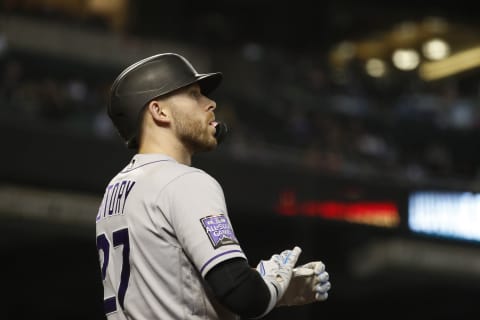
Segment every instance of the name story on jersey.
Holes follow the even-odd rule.
[[[113,216],[118,215],[123,215],[124,213],[125,204],[130,193],[136,182],[132,180],[122,180],[122,181],[111,184],[107,186],[104,197],[99,209],[96,219],[97,222],[102,219]]]

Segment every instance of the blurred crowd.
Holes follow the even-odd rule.
[[[17,121],[25,126],[62,128],[72,133],[103,135],[110,135],[111,128],[103,127],[102,121],[106,100],[106,95],[111,79],[102,79],[102,72],[91,73],[80,64],[39,58],[13,54],[4,56],[0,64],[1,75],[0,82],[0,113],[3,121]]]
[[[241,43],[238,47],[212,48],[210,54],[212,71],[223,71],[225,78],[222,88],[214,93],[218,105],[216,117],[228,123],[231,131],[223,150],[239,160],[282,166],[294,166],[315,172],[362,178],[379,178],[388,177],[412,181],[456,180],[470,182],[480,177],[480,149],[478,145],[480,129],[480,79],[473,77],[466,80],[460,77],[430,83],[426,83],[411,75],[392,79],[372,79],[354,67],[339,72],[331,69],[324,52],[294,50],[253,43]],[[114,68],[23,52],[0,51],[0,120],[9,122],[18,121],[19,125],[41,128],[57,128],[66,133],[85,135],[119,144],[119,138],[106,113],[106,104],[110,84],[123,67]]]
[[[363,87],[360,81],[345,81],[338,83],[332,80],[324,66],[314,63],[307,56],[300,59],[286,56],[273,58],[263,51],[263,57],[252,58],[246,50],[231,71],[220,61],[218,66],[226,74],[225,88],[217,91],[215,98],[218,104],[217,118],[227,121],[232,131],[224,148],[238,159],[260,161],[274,165],[290,165],[301,166],[308,170],[350,176],[372,177],[391,176],[417,181],[428,179],[462,179],[468,181],[476,178],[480,163],[478,146],[480,93],[463,94],[455,81],[445,82],[433,88],[415,80],[405,89],[386,95]],[[10,54],[1,58],[0,101],[2,118],[28,125],[60,128],[64,131],[119,142],[118,137],[106,114],[107,97],[110,84],[120,70],[103,70],[98,66],[83,66],[74,62],[22,55]],[[296,61],[283,68],[289,59]],[[239,65],[243,68],[244,72],[238,72]]]
[[[278,162],[297,154],[296,161],[311,169],[350,176],[377,177],[395,177],[412,181],[458,180],[473,181],[477,176],[480,163],[478,141],[480,118],[480,88],[478,80],[451,79],[435,83],[426,83],[415,77],[401,79],[386,85],[387,79],[374,80],[352,70],[338,79],[328,68],[327,63],[316,55],[297,55],[286,52],[284,57],[279,58],[276,51],[263,50],[262,56],[252,60],[247,51],[244,55],[247,65],[241,68],[250,72],[230,74],[237,81],[229,96],[234,96],[236,91],[243,91],[242,100],[238,99],[233,111],[238,114],[245,132],[250,135],[246,148],[259,144],[285,148],[278,151]],[[258,150],[271,150],[260,145]],[[254,65],[250,70],[248,64]]]

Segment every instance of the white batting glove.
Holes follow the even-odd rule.
[[[293,275],[286,291],[282,298],[278,301],[278,306],[284,306],[301,305],[311,303],[318,301],[325,301],[328,297],[328,292],[331,287],[329,280],[329,275],[325,270],[325,265],[320,261],[313,261],[298,267],[293,270]]]
[[[290,250],[285,250],[280,255],[276,254],[271,256],[270,260],[261,260],[256,269],[260,274],[267,285],[270,291],[271,298],[268,306],[265,312],[257,318],[257,319],[262,317],[271,311],[277,304],[284,294],[288,287],[293,273],[293,269],[301,252],[301,248],[297,246]]]

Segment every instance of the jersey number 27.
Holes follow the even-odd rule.
[[[115,250],[122,246],[122,264],[121,268],[120,281],[117,294],[119,305],[124,309],[124,301],[130,275],[130,265],[129,260],[130,250],[129,235],[128,228],[125,228],[112,232],[113,247],[105,233],[98,235],[96,239],[96,243],[99,255],[103,253],[103,261],[101,268],[102,281],[105,281],[107,274],[107,269],[109,265],[110,256],[110,249],[112,248]],[[104,297],[104,309],[105,315],[116,311],[117,309],[116,296],[111,297]]]

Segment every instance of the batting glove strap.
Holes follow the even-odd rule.
[[[296,247],[292,250],[285,250],[279,255],[273,255],[270,260],[262,260],[257,266],[257,270],[260,274],[265,282],[270,292],[270,301],[264,313],[253,319],[257,319],[261,318],[270,312],[277,304],[285,292],[289,284],[293,271],[295,265],[301,252],[300,247]]]

